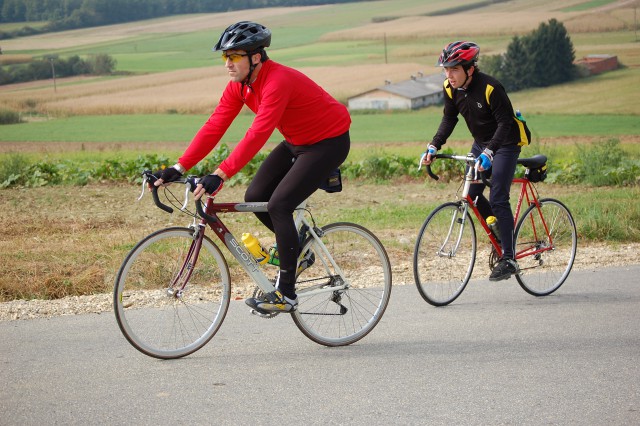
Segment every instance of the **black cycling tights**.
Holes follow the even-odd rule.
[[[293,218],[293,212],[300,203],[312,195],[336,168],[344,162],[350,150],[350,142],[349,131],[337,137],[328,139],[309,145],[293,145],[285,141],[279,144],[267,157],[261,165],[245,194],[245,202],[261,202],[268,201],[268,213],[255,213],[259,220],[268,228],[275,233],[280,259],[280,276],[278,288],[286,296],[291,297],[295,296],[295,272],[300,249],[297,230]]]

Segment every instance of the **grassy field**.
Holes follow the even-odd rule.
[[[3,126],[0,142],[83,142],[87,143],[168,142],[187,142],[208,117],[204,115],[174,115],[133,115],[77,116],[53,120]],[[414,142],[430,139],[437,129],[441,115],[440,109],[435,107],[413,112],[386,114],[352,114],[351,139],[356,143]],[[596,137],[620,137],[640,134],[640,121],[636,115],[571,115],[543,114],[539,115],[526,115],[534,139],[573,136]],[[242,114],[223,138],[223,142],[236,142],[243,136],[253,119],[253,114]],[[454,130],[451,140],[470,140],[470,135],[463,123]],[[270,141],[282,141],[281,135],[276,131]]]
[[[513,93],[514,103],[530,114],[548,113],[571,114],[621,114],[640,115],[640,107],[627,90],[640,82],[640,50],[633,28],[633,8],[626,2],[599,2],[579,11],[564,11],[565,7],[575,6],[577,2],[568,0],[531,2],[524,0],[502,2],[445,17],[426,15],[478,2],[469,1],[395,0],[311,7],[264,9],[246,12],[183,16],[15,39],[2,41],[5,55],[39,55],[50,54],[87,56],[98,53],[108,53],[118,61],[118,71],[135,73],[128,76],[60,80],[54,93],[51,81],[0,88],[0,105],[23,112],[56,117],[73,115],[167,113],[204,114],[212,110],[227,79],[222,64],[210,50],[222,28],[240,17],[257,20],[271,27],[274,33],[270,56],[280,62],[300,68],[341,100],[383,84],[385,79],[396,81],[405,79],[419,71],[429,74],[438,72],[435,63],[442,46],[453,38],[472,38],[482,46],[482,56],[503,53],[514,35],[526,34],[548,19],[556,18],[565,24],[573,41],[577,57],[602,53],[617,55],[624,68],[615,72],[582,80],[563,87]],[[375,23],[379,18],[398,18]]]
[[[435,61],[444,44],[455,39],[472,39],[482,46],[483,55],[503,53],[514,35],[526,34],[553,17],[564,23],[569,32],[578,58],[590,54],[616,54],[623,67],[616,71],[576,81],[565,85],[510,94],[514,105],[525,113],[534,134],[534,144],[524,150],[524,156],[542,151],[562,158],[611,138],[620,139],[622,149],[635,159],[640,155],[640,103],[636,102],[640,73],[640,49],[634,29],[634,4],[627,1],[515,0],[464,11],[459,7],[479,3],[473,0],[390,0],[313,7],[275,8],[217,14],[181,16],[7,40],[2,41],[3,61],[23,61],[30,56],[110,53],[117,61],[118,76],[58,79],[55,91],[51,80],[0,87],[0,108],[15,110],[28,120],[24,124],[0,126],[0,162],[18,153],[33,159],[70,159],[80,162],[131,157],[152,152],[173,157],[179,154],[214,107],[228,79],[220,61],[210,50],[222,29],[230,23],[249,18],[265,24],[275,32],[270,56],[279,62],[299,68],[344,102],[351,96],[384,84],[384,80],[401,81],[418,72],[437,73]],[[185,224],[184,218],[166,216],[147,202],[135,203],[137,187],[93,184],[85,187],[2,189],[0,212],[2,240],[9,249],[0,254],[0,261],[7,266],[0,277],[0,300],[16,298],[50,298],[109,291],[114,274],[128,248],[145,234],[167,224]],[[350,181],[341,195],[330,197],[319,193],[316,212],[320,221],[347,220],[362,223],[378,234],[389,251],[396,271],[408,267],[414,235],[431,207],[454,196],[458,185],[400,180],[381,185]],[[541,184],[543,195],[557,197],[569,205],[577,220],[581,246],[606,242],[609,246],[640,243],[638,188],[592,188]],[[440,106],[418,111],[388,114],[353,114],[351,161],[378,155],[416,156],[435,132],[441,112]],[[261,239],[272,238],[249,215],[233,223],[234,232],[256,231]],[[222,141],[233,145],[242,135],[253,117],[243,113]],[[465,152],[470,138],[460,124],[448,145]],[[243,186],[225,188],[224,197],[241,198]],[[586,268],[591,260],[579,257],[576,261]],[[281,138],[275,133],[267,149]],[[447,17],[438,14],[457,10]]]
[[[166,226],[183,226],[190,223],[189,218],[178,214],[169,215],[154,207],[149,196],[136,203],[140,188],[136,186],[108,185],[91,185],[77,188],[64,187],[2,190],[0,201],[1,238],[8,250],[0,251],[0,262],[4,265],[0,280],[0,302],[13,299],[54,298],[111,291],[115,275],[128,250],[146,234]],[[376,233],[389,253],[394,272],[394,285],[411,284],[411,257],[416,234],[429,211],[438,204],[455,198],[458,184],[438,184],[428,181],[375,185],[348,182],[343,192],[338,194],[315,193],[311,204],[314,216],[320,225],[338,221],[350,221],[362,224]],[[596,191],[582,188],[543,184],[538,186],[542,196],[559,198],[571,208],[577,224],[579,235],[579,248],[575,269],[593,268],[594,259],[587,257],[579,250],[596,245],[608,253],[615,251],[617,247],[640,247],[640,206],[637,202],[640,192],[639,187]],[[251,230],[265,245],[273,241],[273,236],[251,214],[225,215],[225,222],[236,236]],[[240,291],[249,285],[248,277],[231,262],[234,291]],[[220,201],[237,201],[241,199],[245,186],[225,187],[220,196]],[[488,274],[485,257],[478,257],[474,278]],[[620,236],[618,222],[627,223],[631,231]],[[594,234],[601,235],[602,229],[607,230],[606,239],[594,238]],[[484,249],[487,241],[479,235],[479,245]]]

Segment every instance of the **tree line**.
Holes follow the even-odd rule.
[[[10,33],[0,34],[5,38],[42,32],[55,31],[134,21],[179,14],[198,13],[213,13],[256,8],[288,6],[306,6],[333,3],[350,3],[364,0],[0,0],[0,22],[33,22],[46,21],[46,25],[41,29],[26,28]]]
[[[110,74],[115,70],[116,60],[106,54],[97,54],[84,59],[76,55],[72,56],[67,59],[60,58],[56,55],[32,61],[25,65],[15,65],[7,67],[0,67],[0,85],[48,79],[55,77],[66,77],[78,75],[103,75]]]

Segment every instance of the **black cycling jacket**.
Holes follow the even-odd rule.
[[[453,131],[458,121],[458,114],[462,115],[476,143],[495,152],[502,146],[509,145],[517,145],[520,141],[520,131],[515,121],[513,108],[504,88],[495,78],[480,72],[474,72],[471,84],[467,89],[453,89],[446,80],[444,86],[444,114],[438,129],[432,141],[433,145],[440,149],[444,144]]]

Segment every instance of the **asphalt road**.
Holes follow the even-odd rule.
[[[574,272],[556,294],[537,299],[522,291],[514,279],[506,282],[472,281],[460,298],[448,307],[434,308],[422,300],[414,286],[394,286],[389,308],[377,328],[360,342],[344,348],[324,348],[305,338],[286,315],[269,320],[251,316],[242,301],[233,301],[228,316],[218,335],[204,349],[181,360],[161,361],[142,355],[124,340],[112,313],[0,322],[0,425],[107,424],[111,425],[220,424],[256,424],[301,423],[306,425],[471,424],[640,424],[640,265],[628,267]]]

